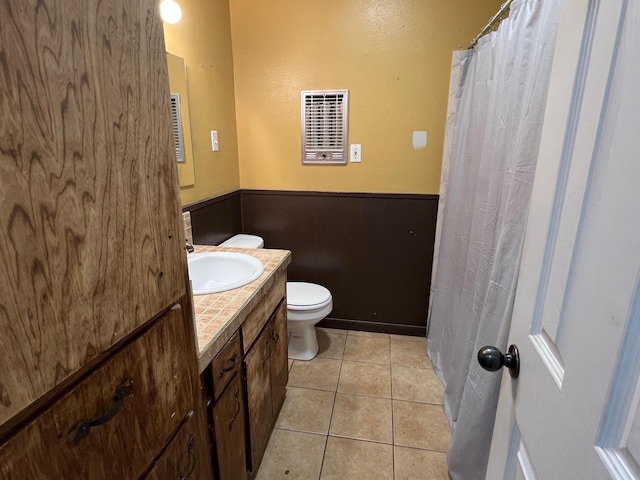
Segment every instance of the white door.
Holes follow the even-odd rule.
[[[640,0],[564,0],[559,28],[540,150],[509,342],[517,345],[520,353],[520,377],[515,380],[504,374],[489,463],[487,480],[512,479],[640,479],[640,125]]]

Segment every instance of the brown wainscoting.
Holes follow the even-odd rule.
[[[293,254],[287,277],[292,281],[307,281],[322,284],[332,292],[334,303],[333,313],[322,325],[343,328],[425,336],[438,200],[438,195],[378,194],[242,190],[242,231],[263,236],[266,248],[281,248],[291,250]]]
[[[241,231],[242,224],[241,213],[241,192],[239,190],[217,197],[197,202],[183,206],[183,212],[190,211],[191,217],[193,240],[194,244],[205,245],[217,245],[222,242]]]

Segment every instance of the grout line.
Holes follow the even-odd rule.
[[[337,435],[333,434],[335,435],[327,435],[330,437],[344,439],[362,442],[371,443],[393,447],[394,445],[391,443],[368,439],[364,439],[346,436],[344,435]]]
[[[410,446],[402,445],[397,445],[398,447],[403,448],[419,451],[425,451],[442,454],[446,455],[447,451],[436,450],[429,448],[423,448]]]
[[[393,387],[393,365],[391,361],[392,355],[391,348],[392,350],[392,342],[390,337],[389,346],[389,355],[390,363],[389,367],[390,371],[390,376],[391,404],[391,416],[392,450],[392,478],[395,480],[395,435],[394,412]]]
[[[334,399],[332,407],[331,414],[329,420],[329,425],[327,434],[325,440],[325,446],[322,459],[321,467],[319,475],[319,480],[321,478],[325,460],[328,443],[328,440],[331,428],[332,421],[335,408],[335,404],[337,399],[337,391],[340,379],[341,372],[342,368],[343,360],[341,360],[340,367],[338,375],[338,381],[336,385],[336,390],[334,393]]]

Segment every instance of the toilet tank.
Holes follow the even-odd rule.
[[[264,242],[262,238],[258,236],[254,235],[244,234],[238,234],[221,243],[219,246],[227,247],[246,248],[264,248]]]

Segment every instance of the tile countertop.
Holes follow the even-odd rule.
[[[214,294],[193,296],[198,348],[198,356],[199,372],[202,373],[208,365],[240,326],[273,284],[275,274],[285,270],[291,261],[291,252],[286,250],[264,249],[253,249],[195,245],[195,253],[214,252],[234,252],[248,254],[260,260],[264,266],[264,272],[258,279],[243,287]]]

